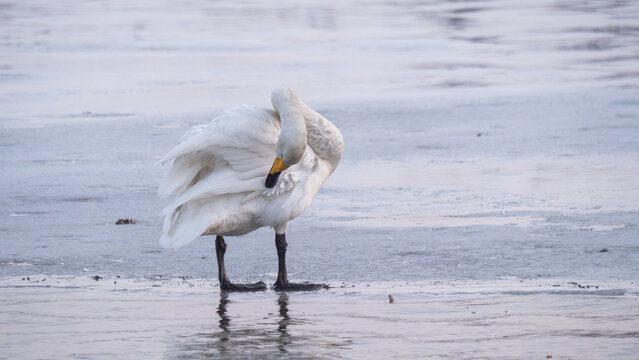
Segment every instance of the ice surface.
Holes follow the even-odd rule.
[[[37,276],[29,280],[11,279],[0,282],[2,318],[7,325],[0,328],[3,344],[3,355],[9,358],[24,358],[25,344],[31,344],[28,357],[87,358],[129,357],[191,359],[268,359],[333,358],[356,359],[389,356],[401,358],[487,358],[495,359],[540,358],[550,355],[554,358],[633,358],[639,349],[636,341],[639,287],[625,283],[594,283],[587,285],[565,283],[561,280],[525,281],[514,279],[487,282],[413,283],[342,284],[335,289],[313,293],[217,293],[216,284],[203,279],[125,280],[52,277]],[[388,293],[394,296],[394,304],[388,304]]]
[[[98,1],[34,1],[0,3],[0,334],[0,358],[115,358],[138,351],[150,358],[367,358],[395,356],[399,358],[510,358],[637,359],[639,326],[637,279],[639,275],[639,39],[637,2],[581,1],[355,1],[329,1],[315,6],[296,2]],[[212,238],[202,237],[177,253],[158,247],[163,202],[155,193],[164,170],[153,166],[190,126],[208,121],[223,109],[239,103],[268,107],[271,88],[288,83],[308,103],[340,127],[347,143],[343,160],[307,212],[292,223],[288,230],[290,278],[330,283],[336,288],[312,294],[218,294]],[[227,267],[232,280],[273,282],[277,269],[272,230],[262,229],[241,238],[228,238]],[[119,218],[136,218],[138,224],[114,225]],[[391,291],[397,302],[386,304]]]

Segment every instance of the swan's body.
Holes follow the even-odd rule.
[[[264,226],[273,227],[277,235],[283,236],[289,221],[303,213],[310,205],[321,186],[338,165],[343,151],[343,139],[338,129],[330,122],[301,102],[290,89],[279,89],[274,91],[271,98],[275,111],[255,108],[243,105],[230,109],[206,125],[195,126],[186,133],[179,144],[162,159],[161,163],[172,161],[172,166],[159,187],[160,196],[166,197],[173,193],[177,194],[175,200],[164,209],[165,221],[160,242],[163,247],[179,248],[201,235],[235,236],[242,235]],[[276,173],[274,159],[278,159],[285,170]],[[265,182],[275,186],[269,188],[265,187]]]

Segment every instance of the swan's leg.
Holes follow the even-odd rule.
[[[215,243],[216,253],[218,265],[218,276],[221,290],[232,291],[251,291],[266,290],[266,284],[260,281],[260,282],[248,284],[234,284],[229,281],[225,268],[224,260],[224,256],[227,246],[226,242],[225,242],[223,237],[218,235],[216,238]]]
[[[277,290],[282,290],[286,291],[291,290],[316,290],[322,288],[328,288],[328,285],[324,284],[301,283],[291,283],[288,281],[285,257],[287,245],[285,234],[277,234],[276,232],[275,242],[278,255],[278,275],[277,280],[273,286]]]

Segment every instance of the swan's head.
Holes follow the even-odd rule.
[[[279,137],[276,152],[277,157],[283,160],[283,163],[289,166],[296,164],[301,161],[307,144],[307,134],[305,124],[302,122],[300,127],[296,122],[291,126],[283,127]]]
[[[266,187],[271,188],[275,185],[281,172],[300,162],[306,149],[307,141],[307,132],[302,110],[294,93],[286,88],[286,91],[274,91],[272,97],[272,101],[275,108],[279,114],[282,127],[278,140],[276,152],[276,158],[265,182]]]
[[[267,177],[265,183],[266,187],[271,188],[275,185],[280,174],[291,166],[292,166],[300,162],[303,157],[306,148],[307,140],[306,128],[298,129],[284,128],[283,126],[279,139],[276,152],[277,156]]]

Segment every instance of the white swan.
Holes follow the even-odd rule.
[[[243,235],[261,227],[270,226],[275,230],[279,264],[278,277],[274,287],[278,289],[313,289],[322,286],[315,284],[295,284],[288,282],[285,261],[286,244],[285,234],[289,221],[303,213],[310,205],[321,186],[338,165],[343,152],[343,138],[337,127],[302,102],[291,89],[283,88],[272,91],[271,101],[275,111],[241,105],[228,110],[208,124],[195,126],[186,133],[181,140],[159,163],[173,162],[159,188],[160,197],[166,197],[175,192],[176,198],[163,211],[165,218],[160,244],[169,248],[179,248],[201,235],[216,235],[216,250],[220,287],[224,290],[261,290],[266,288],[265,283],[245,284],[233,284],[228,279],[224,264],[225,242],[223,236]]]

